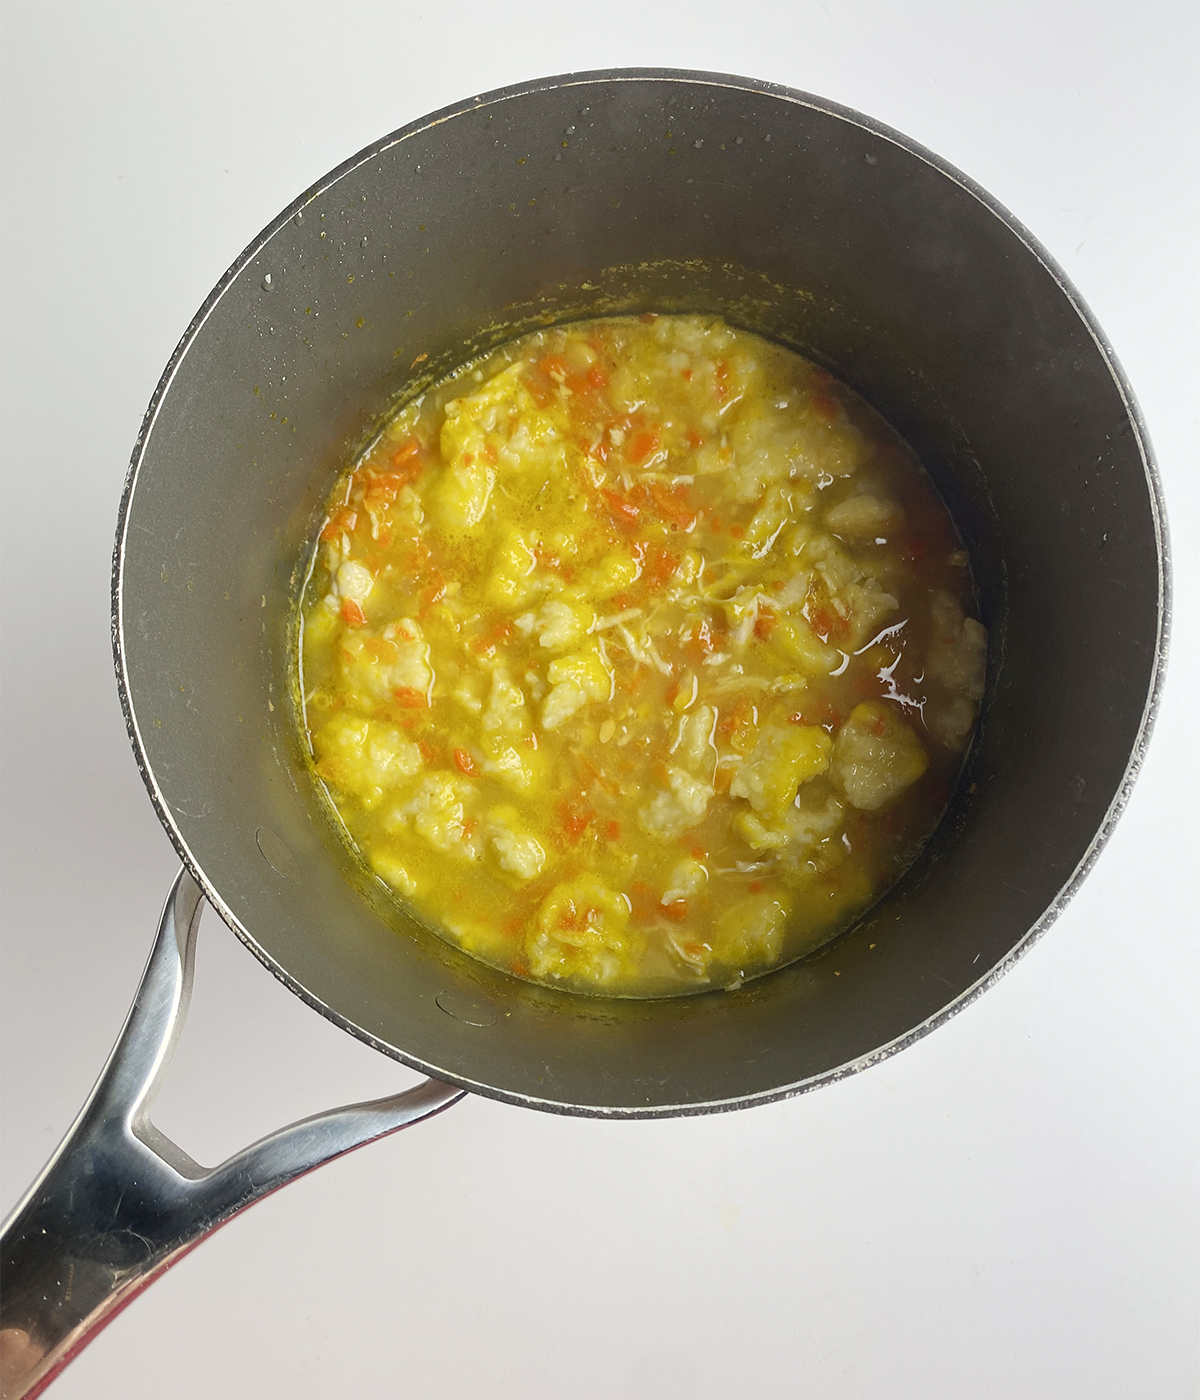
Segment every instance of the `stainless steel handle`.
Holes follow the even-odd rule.
[[[7,1400],[36,1395],[142,1289],[237,1212],[333,1158],[439,1112],[462,1097],[464,1091],[431,1079],[394,1096],[335,1109],[286,1126],[206,1171],[152,1125],[148,1110],[182,1031],[190,997],[196,935],[203,906],[201,891],[188,873],[181,870],[166,903],[154,945],[126,1023],[94,1090],[53,1158],[5,1224],[0,1239],[0,1396]]]

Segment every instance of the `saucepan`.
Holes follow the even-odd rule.
[[[3,1244],[5,1396],[34,1393],[146,1283],[239,1209],[333,1156],[440,1110],[467,1091],[554,1112],[625,1118],[721,1111],[797,1094],[881,1060],[930,1030],[985,990],[1048,925],[1090,867],[1124,805],[1147,743],[1164,667],[1168,579],[1163,508],[1145,431],[1129,387],[1090,312],[1036,240],[970,180],[908,139],[849,109],[768,83],[701,73],[631,69],[551,78],[473,98],[385,137],[319,181],[257,237],[215,288],[173,354],[143,421],[121,506],[113,585],[113,650],[130,739],[153,803],[183,862],[123,1036],[74,1129],[8,1224]],[[976,739],[946,818],[909,874],[853,929],[808,958],[734,990],[650,1002],[584,997],[520,982],[474,961],[402,915],[347,855],[313,799],[291,710],[288,619],[309,541],[335,473],[389,406],[459,362],[537,324],[646,309],[713,312],[801,351],[849,382],[910,440],[951,510],[970,553],[991,644],[987,695]],[[147,1111],[185,1012],[197,922],[205,902],[296,995],[351,1034],[430,1077],[420,1088],[297,1123],[207,1171],[156,1132]]]

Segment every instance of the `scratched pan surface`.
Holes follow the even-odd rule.
[[[740,78],[640,70],[548,79],[467,102],[384,138],[318,183],[261,234],[217,287],[178,348],[151,405],[130,473],[114,568],[114,647],[130,733],[158,815],[210,900],[243,941],[296,993],[349,1032],[428,1074],[504,1100],[558,1111],[629,1116],[708,1111],[781,1097],[861,1067],[932,1028],[988,985],[1043,930],[1084,874],[1121,810],[1147,740],[1165,655],[1167,569],[1161,501],[1140,417],[1102,334],[1060,272],[1029,236],[980,189],[904,137],[817,98]],[[733,992],[642,1003],[583,998],[525,985],[472,961],[384,904],[331,837],[300,767],[290,707],[286,623],[300,561],[335,472],[386,406],[425,377],[536,322],[649,308],[716,311],[824,362],[885,414],[917,448],[971,548],[991,649],[988,697],[975,746],[949,815],[914,869],[862,924],[814,956]]]

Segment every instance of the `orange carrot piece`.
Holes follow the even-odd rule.
[[[477,771],[471,755],[464,749],[456,748],[453,753],[454,762],[460,772],[467,776],[475,776]]]

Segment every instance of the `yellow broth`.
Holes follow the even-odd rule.
[[[974,616],[968,560],[944,507],[909,449],[870,408],[826,372],[786,350],[709,317],[650,316],[596,320],[533,333],[464,368],[399,411],[333,490],[300,609],[300,695],[314,770],[364,862],[422,920],[470,953],[516,975],[581,991],[642,997],[731,985],[807,953],[847,926],[909,866],[945,809],[972,734],[985,677],[986,633]]]

